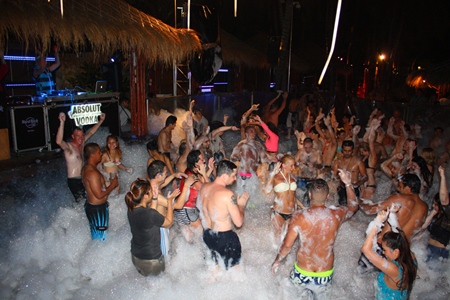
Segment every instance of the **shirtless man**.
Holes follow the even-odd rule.
[[[233,163],[239,161],[238,173],[242,180],[246,180],[247,178],[251,178],[256,171],[259,164],[265,162],[270,162],[264,147],[261,143],[255,140],[256,136],[256,129],[252,126],[247,126],[245,131],[246,135],[246,139],[240,141],[234,148],[230,157],[230,159]]]
[[[302,149],[299,149],[295,156],[296,164],[300,166],[299,176],[303,179],[308,179],[317,178],[317,165],[322,165],[322,157],[320,151],[313,148],[313,140],[310,138],[305,138],[302,143],[303,147]]]
[[[163,154],[167,156],[170,161],[170,156],[171,148],[173,147],[172,140],[172,132],[176,126],[177,118],[172,115],[166,118],[165,126],[160,132],[158,135],[158,151]]]
[[[367,175],[367,171],[363,161],[357,156],[353,156],[354,146],[353,141],[345,140],[342,147],[342,156],[334,161],[332,168],[333,174],[337,174],[339,169],[345,170],[351,172],[351,182],[354,190],[357,197],[360,197],[361,194],[361,190],[360,186],[365,183],[368,179]],[[341,180],[341,185],[337,188],[337,192],[339,197],[339,205],[347,205],[347,196],[346,192],[347,188],[344,188]]]
[[[109,217],[108,203],[107,200],[109,195],[118,185],[118,178],[115,176],[110,178],[110,185],[105,188],[105,180],[103,176],[97,169],[97,164],[101,161],[102,153],[98,144],[90,143],[84,147],[84,156],[86,161],[86,165],[82,169],[81,173],[82,181],[86,189],[88,199],[85,203],[85,212],[89,222],[92,239],[97,239],[101,241],[105,241],[108,227]]]
[[[275,125],[276,129],[278,126],[278,120],[279,116],[283,111],[285,109],[286,105],[287,98],[289,94],[286,92],[283,93],[283,99],[282,103],[278,108],[275,104],[275,101],[280,97],[281,93],[280,91],[279,91],[277,96],[266,104],[263,109],[263,121],[267,124],[271,123]]]
[[[305,293],[313,293],[317,295],[316,299],[329,299],[329,293],[331,285],[334,268],[334,244],[340,225],[354,214],[358,208],[358,204],[351,183],[351,177],[350,172],[340,170],[339,175],[341,179],[345,184],[347,190],[349,202],[349,206],[344,206],[329,208],[325,206],[325,202],[329,194],[329,189],[327,183],[322,179],[318,179],[312,182],[311,187],[309,192],[311,200],[311,207],[300,211],[297,211],[291,219],[287,233],[275,259],[272,265],[272,274],[276,273],[282,260],[288,255],[295,241],[299,237],[299,246],[296,255],[296,261],[290,276],[291,281]]]
[[[419,232],[426,218],[428,210],[428,206],[419,196],[421,186],[421,182],[418,176],[414,174],[405,174],[400,177],[398,185],[398,193],[392,195],[382,202],[374,203],[364,201],[359,203],[361,209],[367,214],[376,214],[380,211],[390,208],[392,204],[399,204],[400,208],[397,214],[399,225],[409,240],[417,233]],[[391,226],[385,226],[379,235],[380,240],[384,233],[391,230]]]
[[[169,175],[174,173],[174,171],[170,158],[163,154],[158,151],[158,145],[156,140],[152,139],[147,143],[147,151],[150,157],[148,159],[147,164],[147,168],[153,161],[158,160],[164,162],[164,163],[168,169],[169,173]]]
[[[56,136],[56,142],[64,152],[64,154],[67,166],[67,181],[69,188],[73,195],[76,202],[79,202],[86,199],[86,191],[81,179],[81,170],[83,166],[83,150],[85,142],[94,135],[105,119],[105,114],[103,113],[100,115],[98,123],[94,125],[88,133],[84,134],[83,130],[79,127],[75,128],[72,134],[72,142],[67,142],[63,141],[64,131],[64,125],[66,120],[66,116],[64,112],[60,112],[59,116],[60,124]]]
[[[382,202],[377,203],[373,203],[370,201],[360,201],[359,205],[362,211],[368,214],[377,214],[379,211],[388,209],[394,204],[400,208],[397,213],[398,224],[409,240],[416,234],[419,232],[426,219],[428,211],[428,206],[419,196],[421,186],[421,182],[418,176],[414,174],[405,174],[400,177],[398,185],[398,193],[392,195]],[[364,255],[362,254],[359,260],[359,272],[364,273],[368,272],[374,269],[374,268]],[[381,239],[385,232],[393,230],[392,229],[388,222],[379,234],[378,237],[380,248],[381,246]]]
[[[321,111],[315,121],[315,127],[317,131],[320,135],[324,141],[323,152],[322,150],[323,170],[324,172],[328,172],[331,176],[331,166],[336,154],[337,148],[337,142],[336,138],[335,133],[331,125],[331,119],[330,115],[324,118],[324,115]],[[320,123],[323,118],[327,130],[323,130]]]
[[[201,189],[197,202],[197,204],[201,212],[201,218],[204,229],[203,236],[203,240],[211,251],[212,258],[219,264],[217,253],[221,256],[226,269],[239,264],[241,257],[241,245],[238,236],[233,230],[233,226],[241,227],[243,223],[245,206],[249,198],[248,192],[244,192],[241,196],[237,197],[231,190],[225,187],[232,184],[236,181],[237,166],[230,161],[222,160],[217,167],[217,176],[214,182],[204,184]]]

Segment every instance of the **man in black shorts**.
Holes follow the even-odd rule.
[[[232,184],[236,181],[237,166],[233,163],[224,159],[217,165],[217,176],[214,182],[204,184],[201,188],[197,202],[197,206],[201,212],[200,216],[204,230],[203,235],[203,239],[205,243],[211,251],[212,257],[218,265],[219,264],[217,253],[222,258],[226,269],[239,264],[241,256],[241,245],[238,236],[233,230],[233,226],[241,227],[243,223],[245,206],[248,200],[249,196],[248,192],[244,192],[241,196],[237,196],[229,189],[225,187]]]

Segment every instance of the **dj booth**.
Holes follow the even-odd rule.
[[[21,96],[9,97],[6,105],[9,110],[11,142],[16,153],[23,151],[46,148],[51,151],[60,147],[56,143],[56,135],[60,124],[59,117],[59,112],[64,112],[66,116],[63,139],[67,141],[70,137],[75,127],[75,120],[69,118],[68,113],[71,109],[73,105],[79,105],[96,103],[100,105],[101,112],[107,115],[101,127],[109,127],[109,132],[114,135],[119,136],[120,132],[119,107],[119,93],[85,93],[87,94],[77,95],[65,94],[45,97]],[[87,125],[82,127],[86,131],[94,125]]]

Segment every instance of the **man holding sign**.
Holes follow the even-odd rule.
[[[66,120],[66,114],[62,112],[59,115],[60,125],[56,137],[56,142],[64,152],[64,154],[67,166],[67,180],[69,188],[73,195],[76,202],[79,202],[87,199],[85,189],[81,177],[81,170],[83,166],[83,150],[85,142],[94,135],[105,119],[105,114],[103,113],[99,114],[98,121],[86,135],[80,127],[76,127],[73,131],[72,136],[72,141],[68,142],[63,141],[64,131],[64,124]]]

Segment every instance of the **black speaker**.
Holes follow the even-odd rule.
[[[27,106],[11,107],[10,111],[11,113],[11,123],[13,136],[14,150],[17,152],[24,150],[29,150],[47,147],[46,133],[45,114],[44,107],[40,105],[36,106]]]
[[[110,63],[106,64],[102,64],[102,79],[107,81],[107,90],[117,92],[121,90],[122,84],[122,68],[120,63]]]

